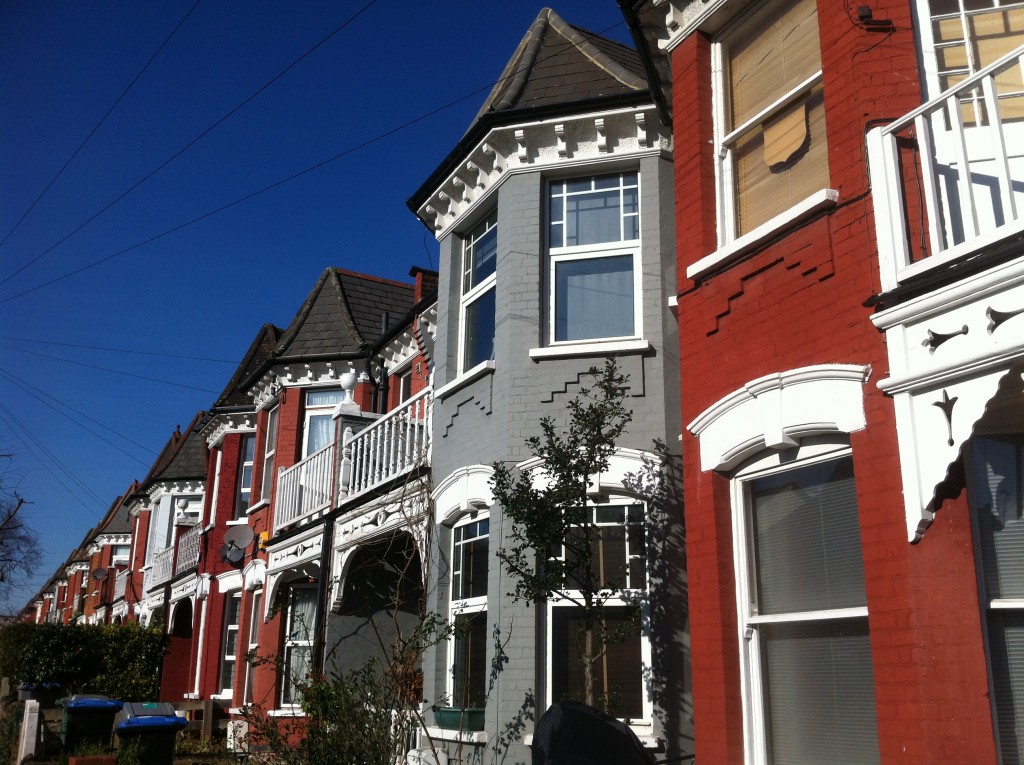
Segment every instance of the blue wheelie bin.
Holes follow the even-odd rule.
[[[134,743],[138,745],[140,762],[144,765],[171,765],[173,761],[177,733],[187,725],[187,720],[176,715],[172,704],[164,702],[125,702],[113,727],[123,747]]]
[[[62,700],[63,712],[61,724],[61,739],[65,752],[71,753],[83,746],[96,746],[109,747],[115,716],[123,702],[99,695],[85,694],[76,694]]]

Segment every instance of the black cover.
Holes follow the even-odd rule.
[[[564,701],[553,704],[541,717],[535,729],[532,747],[532,765],[651,765],[652,760],[637,737],[627,725],[597,710],[577,702]]]

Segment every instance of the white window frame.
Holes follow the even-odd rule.
[[[313,417],[330,417],[337,406],[343,399],[344,395],[341,387],[331,387],[323,388],[311,388],[304,391],[303,399],[304,407],[304,416],[302,450],[303,459],[313,453],[309,451],[309,438],[311,430],[310,426]],[[311,393],[322,393],[325,392],[336,392],[338,396],[338,401],[329,404],[311,405],[307,403]],[[334,443],[332,438],[327,445]]]
[[[253,478],[255,466],[256,438],[256,433],[244,433],[241,435],[239,468],[234,496],[234,505],[232,509],[232,519],[243,518],[247,510],[252,504],[252,498]],[[246,443],[252,443],[252,454],[251,459],[246,459]],[[248,486],[244,480],[246,467],[249,467]],[[217,480],[219,484],[219,470],[221,454],[218,449],[218,473]],[[242,498],[243,493],[247,493],[247,498],[243,507]]]
[[[734,565],[737,595],[738,639],[740,650],[741,691],[744,721],[745,759],[746,765],[759,765],[768,762],[767,747],[766,708],[762,686],[762,670],[758,632],[763,625],[808,622],[820,623],[833,620],[868,619],[868,606],[781,614],[759,615],[750,613],[749,605],[753,602],[752,587],[755,587],[749,557],[750,544],[748,522],[750,488],[756,479],[853,456],[848,443],[837,444],[833,439],[806,439],[799,448],[797,459],[784,458],[778,451],[769,451],[747,464],[732,477],[731,489]]]
[[[461,560],[457,552],[459,530],[481,521],[488,521],[488,540],[490,531],[489,512],[478,512],[473,514],[466,514],[452,526],[452,583],[450,609],[450,620],[453,625],[457,617],[487,612],[487,591],[489,591],[489,570],[488,574],[488,585],[483,596],[455,599],[454,580],[457,562],[461,566]],[[453,706],[460,706],[460,702],[455,697],[456,636],[452,635],[448,643],[448,667],[446,693]],[[462,542],[483,538],[482,534]],[[487,548],[490,552],[490,542]]]
[[[218,667],[218,682],[223,685],[225,666],[229,661],[233,665],[232,674],[232,685],[221,689],[220,698],[233,698],[234,685],[237,681],[239,637],[239,628],[242,610],[242,594],[241,590],[225,593],[224,610],[224,622],[222,626],[222,635],[219,666]],[[232,623],[228,619],[232,605],[237,600],[237,609],[236,620]],[[228,642],[231,634],[235,634],[235,644],[234,653],[228,653]]]
[[[734,145],[749,132],[759,126],[774,113],[778,112],[807,94],[822,81],[822,69],[817,71],[740,124],[725,133],[725,125],[730,122],[728,88],[728,57],[726,51],[730,35],[764,7],[759,5],[732,24],[714,40],[712,48],[712,93],[714,146],[716,161],[717,217],[718,243],[720,249],[757,232],[760,238],[767,236],[764,230],[774,230],[791,222],[793,217],[785,212],[742,235],[738,234],[737,187],[732,153]],[[802,203],[798,201],[792,207],[799,207]]]
[[[252,591],[247,649],[247,655],[255,657],[259,646],[259,633],[262,622],[263,609],[262,605],[263,591],[261,587]],[[254,662],[246,661],[246,667],[243,691],[243,704],[247,705],[253,702],[253,683],[255,672]]]
[[[653,727],[654,703],[649,684],[642,679],[652,673],[652,654],[650,628],[650,573],[645,565],[646,581],[643,587],[624,588],[618,596],[604,595],[604,607],[631,607],[638,599],[641,610],[640,638],[641,660],[641,674],[643,714],[641,718],[628,718],[630,726],[640,735],[649,734]],[[545,637],[548,660],[545,666],[547,707],[559,699],[553,698],[554,650],[554,609],[559,608],[578,608],[582,597],[579,590],[564,590],[564,594],[549,599],[546,604],[548,629]],[[642,505],[645,520],[643,524],[645,533],[644,554],[646,555],[648,531],[647,520],[648,508],[646,504],[634,498],[623,495],[611,495],[603,505]],[[600,507],[589,503],[587,508],[592,512]],[[619,524],[594,524],[600,526],[613,526]],[[634,556],[629,554],[627,545],[627,561]]]
[[[469,371],[474,365],[468,364],[466,351],[467,317],[470,308],[489,292],[496,289],[497,269],[475,285],[468,284],[472,271],[471,255],[477,242],[498,227],[496,207],[481,221],[474,226],[461,241],[462,254],[459,281],[460,304],[459,302],[458,367],[460,375]],[[496,262],[498,256],[496,252],[495,256]]]
[[[262,462],[261,491],[260,501],[269,502],[275,478],[274,473],[276,458],[276,446],[280,409],[279,405],[275,405],[268,412],[264,437],[264,443],[265,447]]]
[[[547,185],[546,194],[548,229],[548,318],[547,340],[549,347],[573,346],[639,339],[643,337],[642,304],[642,265],[641,261],[642,217],[641,183],[639,171],[624,171],[616,173],[604,173],[553,180]],[[556,306],[557,268],[561,263],[627,256],[632,259],[633,293],[633,334],[581,339],[556,340]],[[551,203],[554,196],[553,183],[565,184],[586,179],[592,180],[618,174],[619,208],[619,240],[593,244],[565,246],[550,240],[552,224],[558,223],[551,218]],[[559,195],[563,199],[561,220],[563,243],[567,227],[568,198],[600,193],[613,189],[592,189],[588,191],[572,192],[565,190]],[[629,213],[624,212],[623,195],[626,188],[636,188],[637,211]],[[636,218],[638,238],[626,238],[625,223],[626,218]],[[628,175],[636,176],[636,184],[627,184],[623,178]]]

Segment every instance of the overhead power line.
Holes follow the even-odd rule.
[[[75,424],[135,461],[148,468],[150,464],[105,438],[56,406],[52,401],[69,410],[79,416],[153,455],[154,457],[159,456],[157,452],[147,447],[143,444],[111,428],[100,421],[86,414],[80,410],[1,369],[0,375],[27,393]]]
[[[190,385],[136,374],[128,372],[51,355],[0,344],[0,348],[5,349],[75,365],[85,367],[155,383],[215,394],[219,395],[220,391]]]
[[[302,61],[344,29],[378,1],[371,0],[366,5],[282,70],[169,157],[109,203],[41,253],[6,277],[0,284],[4,284],[12,278],[41,259],[102,215],[200,141],[257,97]]]
[[[517,69],[496,81],[476,89],[401,124],[275,182],[226,204],[163,231],[148,238],[18,293],[0,299],[0,305],[33,293],[121,256],[253,199],[400,132],[485,91],[489,91],[498,84],[518,75],[521,70]],[[622,24],[614,24],[595,34],[600,35]],[[574,43],[568,43],[563,48],[579,47]]]
[[[107,119],[180,29],[202,1],[195,2],[117,98],[107,111],[78,146],[64,164],[42,190],[0,242],[1,249],[9,238],[42,199]],[[5,283],[33,263],[34,259],[0,281],[0,285]]]
[[[162,353],[151,351],[146,351],[131,349],[59,342],[40,339],[0,336],[0,340],[41,344],[83,349],[93,350],[176,359],[237,365],[240,361],[236,360],[175,354]]]

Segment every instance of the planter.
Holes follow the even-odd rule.
[[[442,707],[435,710],[435,718],[439,727],[450,730],[479,731],[484,729],[485,710],[481,708]]]

